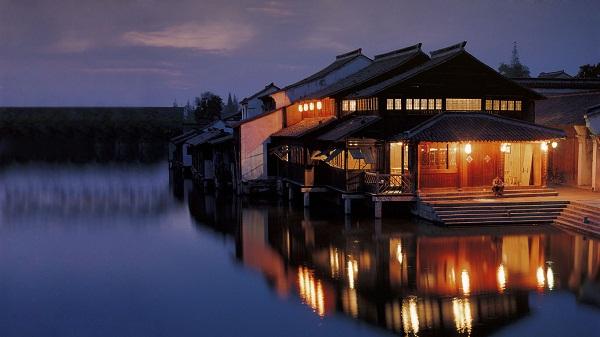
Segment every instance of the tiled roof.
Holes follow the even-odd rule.
[[[336,119],[332,116],[328,116],[326,117],[322,117],[306,118],[299,122],[293,125],[286,128],[282,129],[271,135],[273,137],[281,137],[296,138],[301,137],[309,133],[327,125]]]
[[[436,142],[479,141],[504,141],[508,142],[531,141],[537,141],[564,138],[566,135],[562,130],[554,129],[523,121],[481,112],[453,113],[446,112],[438,115],[406,132],[396,135],[392,140],[399,140],[419,142],[427,141]]]
[[[322,141],[339,141],[351,136],[355,133],[367,127],[380,120],[380,117],[371,115],[366,115],[362,116],[356,116],[339,122],[339,124],[332,128],[332,129],[317,137],[317,140]]]
[[[245,98],[241,101],[240,100],[240,104],[242,104],[254,98],[262,96],[266,94],[269,89],[273,88],[277,90],[281,89],[272,82],[267,85],[261,90],[250,96]]]
[[[535,111],[536,119],[536,123],[549,126],[584,125],[585,125],[584,116],[589,108],[600,104],[600,91],[598,92],[590,92],[557,96],[552,96],[545,100],[536,102]]]
[[[592,79],[570,78],[514,78],[513,80],[523,86],[531,88],[558,89],[580,89],[600,91],[600,79]]]
[[[340,68],[352,61],[358,57],[362,56],[362,49],[356,49],[356,50],[343,54],[337,56],[335,61],[324,68],[313,74],[299,81],[289,85],[282,90],[285,90],[319,79]]]
[[[330,96],[341,92],[383,75],[388,72],[403,65],[414,58],[419,55],[427,56],[421,52],[421,44],[419,44],[384,54],[376,55],[373,62],[364,68],[337,82],[311,95],[312,97],[319,98],[329,97]]]
[[[170,139],[170,142],[174,144],[180,144],[185,142],[186,140],[191,138],[197,135],[200,132],[197,130],[192,130],[190,131],[189,131],[177,136]]]
[[[210,131],[205,131],[196,136],[185,141],[185,143],[195,146],[203,144],[210,140],[223,134],[223,130],[208,130]]]
[[[461,55],[466,55],[476,62],[487,68],[499,78],[515,86],[528,93],[533,97],[537,99],[541,99],[545,97],[531,89],[503,76],[464,50],[466,41],[458,44],[430,52],[431,58],[430,60],[405,72],[392,77],[386,80],[360,90],[351,96],[359,98],[364,97],[371,97],[376,95],[385,90],[400,84],[420,74],[435,68]]]

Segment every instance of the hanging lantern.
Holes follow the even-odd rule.
[[[303,112],[303,105],[301,104],[298,105],[298,110],[299,112]]]
[[[314,103],[312,102],[309,104],[309,108],[311,111],[314,110]]]
[[[467,155],[472,153],[472,147],[471,143],[467,143],[465,146],[464,150]]]
[[[306,103],[304,103],[303,106],[304,111],[308,111],[308,104]]]
[[[553,141],[551,144],[552,148],[555,149],[557,148],[558,144],[556,141]]]
[[[317,101],[316,106],[318,110],[321,110],[322,108],[322,103],[321,101]]]
[[[541,150],[545,152],[549,151],[548,150],[548,143],[544,142],[542,142],[541,145]]]

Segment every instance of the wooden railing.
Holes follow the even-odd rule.
[[[377,194],[399,194],[412,193],[413,189],[412,182],[409,175],[393,174],[385,174],[374,172],[364,172],[364,188],[365,192]]]
[[[293,163],[286,161],[282,160],[278,160],[278,173],[280,177],[285,178],[291,180],[300,184],[305,184],[305,169],[304,165]]]
[[[362,192],[363,180],[363,171],[359,170],[353,170],[345,171],[345,170],[333,167],[324,163],[321,163],[315,166],[315,173],[314,177],[315,181],[315,185],[328,186],[347,192],[355,193],[356,192]]]

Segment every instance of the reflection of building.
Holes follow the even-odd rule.
[[[426,235],[410,231],[386,233],[364,224],[358,229],[325,221],[319,221],[277,208],[261,207],[242,209],[237,237],[237,256],[247,267],[261,272],[279,295],[287,297],[292,293],[318,316],[327,316],[337,311],[370,324],[403,334],[434,335],[466,334],[479,335],[487,334],[529,314],[529,292],[546,292],[562,288],[586,295],[586,300],[593,300],[597,294],[600,263],[600,243],[551,230],[519,231],[513,234],[499,234],[491,235],[474,228],[471,234],[440,230]]]

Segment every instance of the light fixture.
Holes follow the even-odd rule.
[[[548,150],[548,143],[544,142],[542,142],[541,145],[541,150],[545,152],[549,151]]]
[[[308,111],[308,104],[306,103],[304,103],[303,106],[304,111]]]
[[[309,104],[309,108],[311,111],[314,110],[314,103],[312,102]]]
[[[558,144],[556,141],[553,141],[551,144],[551,145],[553,149],[557,148]]]
[[[467,143],[465,146],[464,150],[467,155],[472,153],[472,147],[471,143]]]
[[[322,103],[321,101],[317,101],[316,106],[318,110],[321,110],[322,108]]]
[[[303,112],[303,108],[302,104],[299,104],[298,106],[298,110],[299,112]]]

